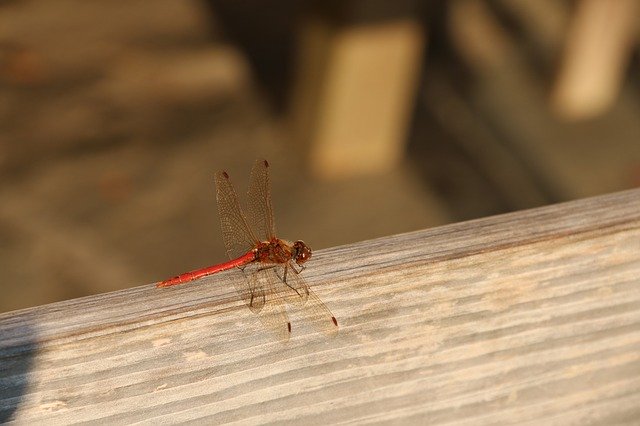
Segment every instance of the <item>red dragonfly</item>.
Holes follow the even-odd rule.
[[[339,326],[334,315],[309,287],[301,275],[304,265],[311,257],[312,251],[302,240],[292,242],[280,239],[276,236],[271,199],[269,177],[269,163],[265,160],[257,160],[251,172],[248,193],[247,215],[243,213],[228,175],[224,170],[215,174],[216,192],[223,239],[230,261],[182,274],[158,283],[156,287],[166,287],[184,283],[206,276],[238,267],[243,271],[246,277],[235,284],[241,297],[252,311],[259,315],[260,320],[283,340],[288,340],[291,332],[291,325],[284,304],[300,305],[304,314],[312,317],[312,325],[327,334],[335,334]]]

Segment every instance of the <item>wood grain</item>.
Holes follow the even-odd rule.
[[[293,311],[293,338],[284,345],[265,332],[254,315],[236,297],[231,280],[242,279],[240,272],[232,271],[188,285],[162,289],[149,285],[7,313],[0,316],[0,420],[10,419],[22,424],[52,424],[97,421],[113,424],[176,422],[259,424],[274,422],[308,424],[388,422],[446,424],[528,423],[533,424],[593,424],[632,423],[640,420],[640,189],[318,251],[304,273],[315,291],[335,313],[342,328],[335,339],[316,333]]]

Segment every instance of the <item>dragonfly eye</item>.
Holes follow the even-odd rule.
[[[299,266],[311,258],[312,252],[310,248],[302,241],[298,240],[293,245],[295,257],[295,261]]]

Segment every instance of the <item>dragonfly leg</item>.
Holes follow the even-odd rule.
[[[306,265],[296,265],[301,269],[297,270],[295,267],[293,262],[288,266],[290,266],[292,270],[293,270],[298,274],[300,274],[305,268],[306,270]]]
[[[254,306],[254,300],[256,296],[254,291],[252,289],[251,291],[251,296],[249,304],[250,308]],[[262,297],[262,305],[259,306],[263,306],[265,303],[265,297],[264,292],[258,297]]]
[[[284,284],[291,289],[296,292],[296,293],[299,297],[303,297],[303,296],[298,289],[290,285],[287,280],[287,275],[289,267],[295,272],[293,273],[299,274],[301,271],[296,270],[292,265],[285,265],[284,267],[284,271],[283,275],[281,279]]]

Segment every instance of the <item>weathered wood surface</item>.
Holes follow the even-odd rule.
[[[259,321],[236,297],[231,281],[242,277],[236,270],[189,285],[160,290],[150,285],[0,315],[0,417],[24,424],[50,424],[97,421],[109,424],[179,422],[255,424],[273,422],[313,424],[371,422],[486,424],[500,423],[565,424],[603,424],[640,422],[640,189],[319,251],[304,273],[315,290],[342,323],[338,336],[332,339],[313,332],[293,313],[293,337],[286,346],[264,331]]]

